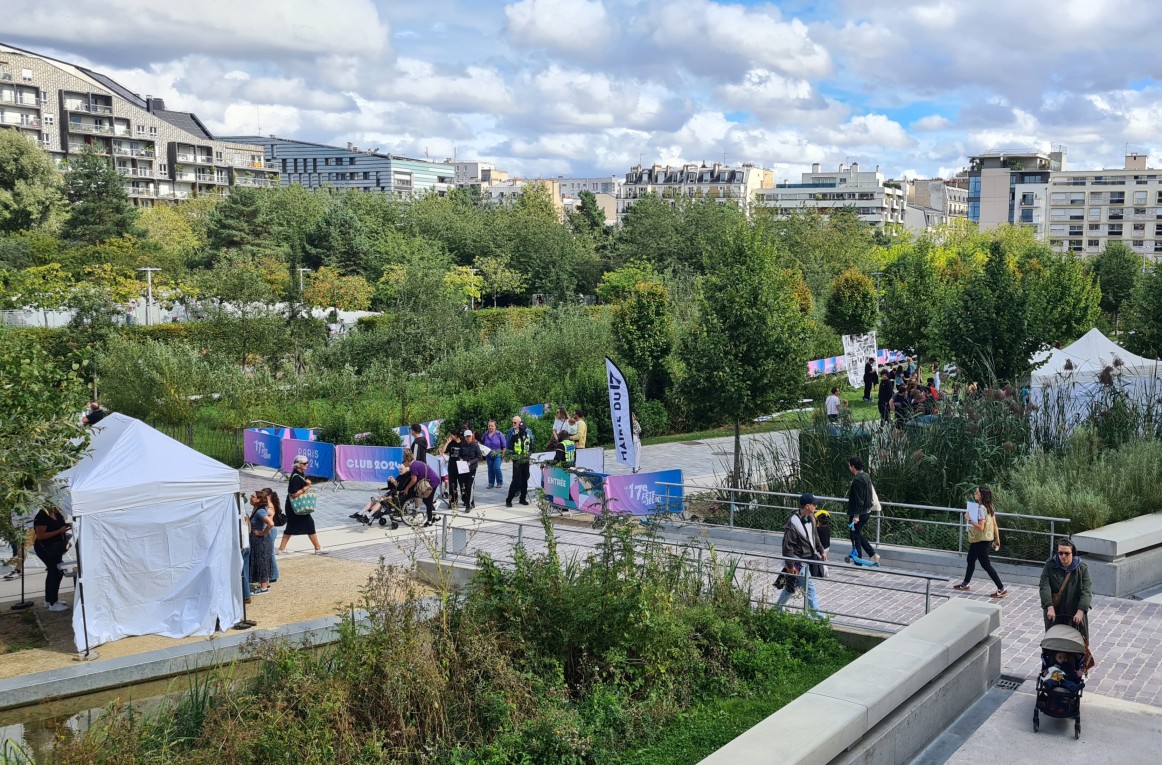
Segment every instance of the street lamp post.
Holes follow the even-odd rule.
[[[148,286],[145,323],[148,327],[151,323],[150,307],[153,299],[152,294],[152,273],[161,271],[163,269],[151,267],[143,267],[135,270],[145,272],[147,276],[147,284]]]
[[[300,296],[303,291],[304,287],[304,281],[303,276],[304,272],[309,272],[311,269],[305,267],[301,267],[296,270],[298,270],[300,291]]]

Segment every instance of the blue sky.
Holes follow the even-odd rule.
[[[795,178],[812,163],[879,165],[887,175],[948,176],[965,166],[967,154],[1001,148],[1067,146],[1070,168],[1119,167],[1126,147],[1162,164],[1158,127],[1162,122],[1162,50],[1150,34],[1162,21],[1162,4],[1127,0],[1013,0],[1003,3],[956,0],[859,0],[756,2],[701,0],[263,0],[159,3],[154,0],[8,0],[0,40],[99,68],[141,93],[165,97],[169,107],[194,111],[219,135],[255,132],[420,156],[482,159],[522,176],[621,175],[640,159],[665,164],[708,161],[749,162],[776,169],[778,179]]]

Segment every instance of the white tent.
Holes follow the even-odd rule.
[[[240,487],[237,471],[180,443],[141,422],[121,414],[110,414],[93,428],[90,451],[77,465],[59,474],[58,505],[74,517],[75,548],[80,572],[73,621],[77,650],[133,635],[156,634],[175,638],[211,634],[217,626],[225,630],[242,618],[240,531],[236,495]]]
[[[1032,403],[1039,406],[1057,403],[1057,396],[1064,407],[1068,426],[1074,425],[1086,415],[1090,405],[1106,387],[1099,379],[1107,369],[1111,370],[1111,382],[1120,390],[1139,402],[1155,401],[1162,392],[1162,362],[1135,355],[1125,350],[1094,328],[1071,345],[1039,354],[1033,361],[1030,389]]]

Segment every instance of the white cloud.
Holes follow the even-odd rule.
[[[946,129],[951,127],[953,123],[948,119],[941,115],[928,115],[913,122],[910,127],[915,131],[922,131],[926,132]]]
[[[576,54],[600,54],[616,31],[602,0],[520,0],[504,8],[508,24],[509,37],[516,44]]]
[[[828,142],[842,147],[855,146],[863,147],[904,148],[915,145],[915,140],[896,122],[881,114],[867,114],[854,117],[847,122],[834,129],[824,129],[817,132]]]
[[[450,112],[483,112],[501,114],[511,111],[514,99],[503,74],[493,67],[469,66],[462,72],[444,73],[428,62],[409,58],[401,58],[393,76],[378,85],[374,90],[382,98],[441,107]]]

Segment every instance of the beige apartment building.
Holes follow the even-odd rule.
[[[774,175],[772,170],[746,164],[736,167],[716,163],[711,166],[692,164],[675,167],[655,165],[649,167],[633,166],[627,174],[617,196],[617,215],[619,222],[635,201],[651,193],[664,200],[676,200],[682,198],[711,198],[723,203],[737,204],[747,216],[756,202],[756,196],[760,191],[774,187]]]
[[[126,192],[140,206],[185,199],[192,195],[225,195],[232,186],[266,187],[279,185],[277,172],[266,164],[261,147],[216,140],[196,115],[167,109],[162,99],[139,96],[102,73],[0,43],[0,127],[17,130],[62,162],[88,149],[108,158],[124,180]]]
[[[836,172],[825,172],[817,162],[810,172],[802,173],[800,184],[784,183],[757,191],[756,200],[758,205],[775,209],[777,215],[788,215],[799,209],[813,209],[825,215],[840,209],[851,208],[861,220],[879,227],[905,223],[906,195],[902,183],[887,180],[877,166],[874,171],[862,171],[858,163],[840,164]]]

